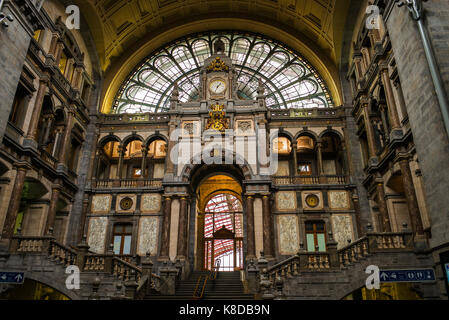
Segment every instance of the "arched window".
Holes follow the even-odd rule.
[[[255,100],[257,96],[258,80],[261,79],[266,86],[265,90],[267,106],[274,109],[301,108],[316,108],[333,107],[333,103],[328,90],[316,70],[299,54],[280,43],[256,34],[237,32],[220,32],[216,31],[186,36],[157,50],[140,64],[121,86],[112,109],[112,113],[130,113],[163,112],[169,110],[169,100],[175,81],[179,88],[179,98],[181,102],[197,101],[199,94],[199,71],[204,62],[213,52],[213,41],[219,37],[225,43],[225,54],[229,56],[236,68],[237,86],[237,94],[240,99]]]

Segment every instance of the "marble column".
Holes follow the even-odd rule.
[[[402,128],[400,126],[397,108],[394,95],[389,76],[388,67],[386,64],[380,64],[380,67],[379,65],[383,85],[384,87],[387,100],[389,114],[391,122],[391,131]]]
[[[47,87],[48,83],[48,79],[49,78],[45,77],[40,79],[39,85],[34,106],[32,113],[31,120],[28,128],[28,132],[26,136],[26,139],[37,141],[37,133],[42,107],[43,102]]]
[[[67,166],[66,161],[67,156],[70,150],[68,150],[70,147],[71,130],[72,130],[74,119],[74,112],[70,110],[68,113],[68,118],[66,126],[64,130],[62,143],[59,155],[59,159],[58,164],[61,165]]]
[[[148,151],[148,147],[147,146],[143,146],[141,149],[142,155],[141,172],[141,179],[145,179],[146,177],[146,163]]]
[[[274,239],[273,224],[271,215],[270,204],[270,200],[269,195],[263,195],[262,199],[263,221],[263,247],[264,253],[266,257],[275,257],[274,248]]]
[[[296,140],[293,144],[293,170],[290,176],[294,176],[293,177],[298,175],[298,169],[297,152],[297,144]]]
[[[422,221],[417,200],[413,181],[411,173],[408,159],[401,159],[399,162],[403,181],[404,191],[406,198],[413,232],[419,235],[423,235],[424,234]]]
[[[178,228],[177,251],[177,258],[183,259],[187,259],[187,245],[188,241],[187,237],[188,217],[188,201],[186,197],[180,197],[180,208]]]
[[[322,155],[322,143],[320,139],[317,143],[317,154],[318,170],[318,174],[319,176],[323,176],[324,174],[323,166]]]
[[[256,257],[255,250],[254,217],[254,199],[253,195],[248,195],[246,199],[246,206],[247,228],[247,259],[255,258]]]
[[[382,232],[391,232],[391,227],[390,222],[387,205],[386,203],[385,196],[384,187],[382,182],[377,182],[378,203],[380,215],[381,215],[382,223]]]
[[[123,161],[124,155],[126,151],[126,149],[123,145],[119,145],[118,148],[119,158],[117,168],[116,179],[122,180],[121,179],[122,175],[122,171]]]
[[[159,258],[161,260],[169,260],[170,233],[171,218],[172,200],[170,197],[165,197],[164,204],[162,223],[161,242],[161,246]]]
[[[54,229],[54,225],[55,221],[57,204],[61,190],[61,186],[57,185],[52,188],[52,192],[50,204],[48,211],[46,223],[44,231],[44,235],[49,235],[50,233],[49,232],[50,228]]]
[[[10,239],[13,235],[15,225],[18,211],[20,206],[20,202],[27,172],[29,168],[26,166],[17,166],[16,171],[17,169],[16,179],[15,177],[14,185],[12,190],[7,213],[4,223],[2,233],[2,239]]]
[[[175,129],[176,131],[176,124],[174,121],[170,121],[169,124],[169,137],[168,148],[166,158],[166,162],[167,166],[166,173],[169,174],[174,174],[174,164],[171,158],[172,149],[174,148],[175,144],[176,141],[173,141],[173,137],[172,136]]]

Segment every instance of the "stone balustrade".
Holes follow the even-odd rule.
[[[139,188],[162,188],[162,179],[106,179],[98,180],[94,179],[92,182],[92,186],[96,188],[102,188],[106,189],[115,188],[128,188],[132,187]]]
[[[413,234],[409,232],[398,232],[396,233],[370,233],[345,247],[337,251],[334,250],[325,252],[301,252],[281,262],[274,265],[267,269],[267,274],[270,280],[274,283],[275,279],[279,278],[284,279],[299,275],[300,272],[326,272],[332,270],[340,269],[359,261],[371,254],[382,252],[412,251],[414,247],[413,242]],[[339,261],[334,266],[331,261]]]
[[[297,185],[318,184],[339,184],[339,185],[347,183],[347,177],[343,175],[330,175],[314,176],[273,176],[273,183],[276,185]]]

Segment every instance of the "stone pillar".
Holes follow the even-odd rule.
[[[176,141],[173,141],[173,137],[172,136],[175,129],[176,131],[176,124],[174,121],[170,121],[169,124],[169,137],[168,148],[166,158],[166,162],[167,166],[166,173],[169,174],[174,174],[174,164],[171,158],[171,153],[173,148],[174,148]]]
[[[89,206],[89,199],[87,198],[83,200],[83,204],[81,214],[80,220],[80,224],[77,237],[78,242],[79,242],[83,239],[86,222],[88,208]]]
[[[265,255],[270,258],[275,256],[274,249],[274,239],[273,224],[271,216],[270,204],[270,200],[269,195],[263,195],[262,199],[263,221],[263,246]]]
[[[246,201],[246,205],[247,227],[247,260],[251,258],[255,258],[256,257],[255,252],[255,244],[254,223],[254,200],[253,195],[247,195]]]
[[[408,115],[406,108],[406,106],[402,88],[401,85],[401,83],[399,79],[396,79],[396,81],[394,81],[394,85],[396,90],[399,101],[399,105],[402,113],[403,118],[407,117]]]
[[[373,130],[369,115],[368,107],[368,103],[364,102],[362,106],[366,132],[369,152],[369,158],[375,158],[376,156],[375,142]]]
[[[381,118],[384,129],[386,134],[387,134],[387,138],[389,139],[388,135],[389,135],[391,129],[388,120],[387,122],[386,112],[387,106],[383,103],[379,103],[379,107],[381,114]]]
[[[116,178],[120,180],[122,177],[122,171],[123,161],[124,155],[126,151],[126,149],[123,145],[119,145],[118,147],[119,159],[118,163],[117,168]]]
[[[292,176],[297,176],[298,174],[298,169],[297,152],[297,143],[298,142],[294,141],[293,146],[293,172],[289,175]]]
[[[6,217],[4,222],[2,234],[2,239],[10,239],[13,235],[17,215],[19,207],[25,180],[26,175],[29,168],[27,165],[22,165],[18,164],[16,168],[17,172],[10,200]]]
[[[188,239],[187,235],[188,219],[188,201],[186,197],[180,197],[180,206],[179,219],[178,228],[177,251],[177,258],[182,259],[187,259],[187,247]]]
[[[384,189],[383,182],[377,182],[378,203],[379,209],[380,214],[382,219],[382,232],[391,232],[391,227],[389,217],[388,210],[385,198],[385,194]]]
[[[74,118],[74,112],[70,109],[68,113],[68,118],[66,126],[64,130],[63,138],[58,160],[58,166],[62,165],[66,167],[66,160],[69,150],[70,145],[71,131],[73,126]]]
[[[354,207],[355,212],[356,224],[357,236],[358,238],[362,237],[365,233],[363,230],[362,226],[361,217],[361,212],[360,208],[359,197],[357,194],[357,192],[355,188],[353,191],[352,199]]]
[[[54,226],[56,214],[56,210],[57,204],[61,190],[61,186],[60,185],[56,185],[52,187],[52,193],[51,198],[50,205],[48,210],[47,219],[44,231],[44,235],[48,235],[50,234],[49,230],[50,228],[54,229]]]
[[[47,118],[47,121],[44,136],[43,134],[42,144],[46,144],[49,137],[50,133],[54,120],[54,116],[52,114],[51,116]]]
[[[420,235],[424,235],[423,226],[415,192],[415,190],[411,173],[408,159],[401,159],[399,162],[401,170],[403,181],[404,191],[407,201],[412,229],[416,234]]]
[[[380,64],[379,66],[383,85],[384,87],[387,100],[389,114],[391,122],[391,131],[401,130],[395,99],[389,76],[388,67],[386,64]]]
[[[142,155],[141,172],[141,179],[145,179],[146,175],[146,163],[148,151],[148,147],[147,146],[143,146],[141,149]]]
[[[322,143],[320,139],[318,142],[317,140],[317,154],[318,170],[318,174],[319,176],[323,176],[324,174],[323,164],[322,157]]]
[[[37,131],[39,123],[42,107],[43,102],[47,87],[48,83],[48,77],[44,77],[40,79],[35,102],[30,123],[28,128],[28,132],[26,136],[26,139],[37,141]]]
[[[57,49],[57,45],[59,38],[59,34],[57,33],[53,33],[52,35],[52,39],[50,45],[49,52],[48,50],[48,55],[52,56],[53,60],[56,61]]]
[[[171,217],[172,200],[170,197],[166,196],[165,198],[164,205],[162,223],[161,242],[161,246],[159,258],[161,260],[169,260],[170,233]]]

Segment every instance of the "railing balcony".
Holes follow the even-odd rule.
[[[275,185],[301,185],[322,184],[347,184],[347,177],[343,175],[322,175],[320,176],[274,176],[273,181]]]
[[[92,186],[96,188],[134,188],[158,188],[162,187],[162,178],[158,179],[103,179],[99,180],[93,179],[92,182]]]

